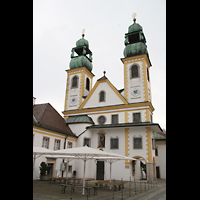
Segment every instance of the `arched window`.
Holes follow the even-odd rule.
[[[86,78],[86,88],[89,92],[90,88],[90,82],[89,78]]]
[[[103,91],[102,90],[99,94],[99,102],[105,102],[105,92]]]
[[[147,67],[147,78],[149,82],[149,71]]]
[[[77,88],[78,86],[78,76],[74,76],[72,79],[72,88]]]
[[[139,69],[137,65],[133,65],[131,68],[131,78],[135,78],[139,77]]]

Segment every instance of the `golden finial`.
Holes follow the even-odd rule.
[[[84,37],[85,29],[83,29],[82,32],[82,37]]]
[[[135,23],[136,19],[135,17],[138,15],[135,13],[132,14],[133,20]]]

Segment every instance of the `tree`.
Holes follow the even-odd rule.
[[[49,171],[48,163],[47,165],[45,162],[41,162],[40,165],[40,180],[43,180],[43,177],[46,176]]]

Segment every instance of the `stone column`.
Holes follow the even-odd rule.
[[[148,163],[146,164],[147,176],[147,182],[150,183],[153,181],[153,174],[154,176],[153,169],[153,165],[154,167],[153,163]]]

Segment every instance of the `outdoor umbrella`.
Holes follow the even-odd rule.
[[[37,147],[33,146],[33,170],[34,172],[35,160],[35,159],[43,155],[53,155],[54,151],[41,147]]]
[[[122,157],[122,155],[107,152],[97,149],[91,148],[87,146],[83,146],[85,147],[78,147],[65,149],[54,151],[53,154],[58,156],[59,159],[62,156],[66,156],[67,159],[67,155],[71,157],[72,156],[76,157],[77,158],[81,159],[84,161],[84,165],[83,182],[83,193],[81,194],[84,194],[85,181],[85,177],[86,161],[90,159],[99,158],[104,157],[102,158],[109,157]]]
[[[52,158],[58,158],[62,159],[67,160],[67,166],[70,164],[68,163],[75,159],[80,159],[78,157],[66,155],[52,155],[47,157]],[[68,170],[66,170],[66,179],[68,176]]]
[[[94,159],[99,160],[103,160],[109,163],[110,165],[110,181],[111,183],[111,179],[112,167],[112,163],[113,163],[119,160],[136,160],[136,159],[124,156],[120,156],[122,157],[107,157],[95,158],[94,156]],[[110,187],[111,189],[111,186]]]

